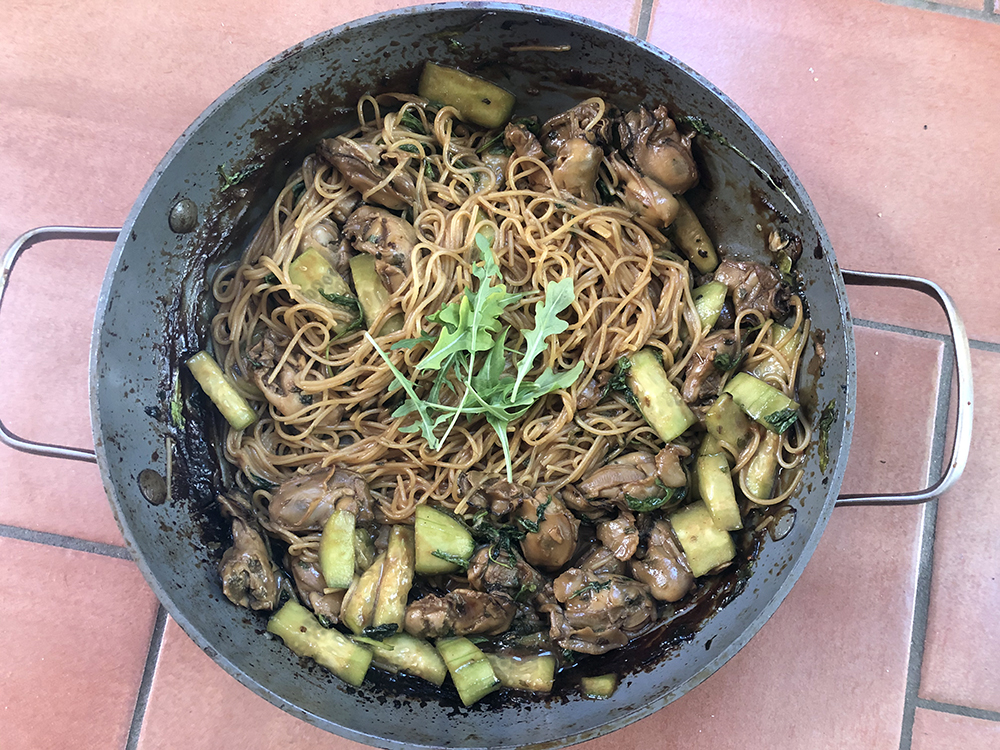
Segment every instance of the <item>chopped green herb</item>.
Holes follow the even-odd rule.
[[[767,415],[763,418],[765,422],[773,428],[775,432],[780,434],[785,432],[791,425],[795,423],[798,417],[798,410],[794,408],[786,408]]]
[[[528,533],[538,533],[541,525],[545,518],[545,512],[547,508],[553,500],[553,496],[550,493],[544,503],[539,506],[536,512],[536,520],[533,521],[526,518],[518,518],[519,522]]]
[[[406,143],[399,146],[399,150],[410,153],[419,155],[421,153],[419,148],[415,144]]]
[[[383,639],[393,635],[399,630],[399,626],[395,623],[386,623],[386,624],[375,626],[371,626],[364,628],[361,635],[364,637],[378,641],[382,641]]]
[[[518,118],[514,118],[510,123],[514,125],[520,125],[526,128],[530,132],[536,136],[540,135],[541,129],[541,124],[537,117],[522,117]]]
[[[224,164],[218,165],[217,170],[224,181],[223,192],[243,181],[248,176],[262,167],[262,163],[256,163],[250,165],[243,170],[230,174]]]
[[[264,279],[265,283],[269,285],[275,285],[279,283],[278,277],[274,273],[269,273]]]
[[[277,485],[255,474],[250,473],[249,476],[255,487],[266,490],[272,490],[277,487]]]
[[[521,603],[527,601],[537,592],[537,585],[532,583],[523,583],[515,596],[513,597],[515,601]]]
[[[293,187],[292,192],[292,203],[293,207],[297,205],[298,201],[305,192],[305,185],[304,180],[296,183]]]
[[[433,181],[437,179],[437,172],[433,165],[430,161],[424,160],[424,174],[426,178]]]
[[[661,487],[664,491],[663,495],[658,497],[639,499],[626,494],[625,497],[629,509],[636,512],[650,512],[657,509],[678,505],[686,498],[687,492],[686,485],[678,488],[671,488]]]
[[[469,561],[464,557],[440,550],[433,550],[431,554],[435,557],[444,560],[457,566],[462,570],[466,570],[469,565]]]
[[[569,600],[582,595],[601,591],[610,588],[612,582],[609,580],[604,581],[595,581],[585,585],[569,596]]]
[[[352,296],[333,293],[328,293],[320,289],[319,294],[328,301],[355,313],[355,317],[348,326],[339,332],[336,338],[340,338],[362,327],[364,323],[364,313],[357,298]],[[326,355],[329,357],[329,350]]]
[[[421,120],[408,109],[399,117],[398,124],[412,132],[426,136],[427,132]]]
[[[733,371],[739,368],[746,356],[745,352],[731,355],[726,353],[721,353],[717,354],[712,363],[718,371],[727,372]]]
[[[826,471],[829,461],[829,437],[830,431],[837,416],[837,411],[834,402],[830,400],[822,411],[819,423],[819,443],[818,447],[819,461],[820,468],[822,472]]]
[[[480,154],[489,152],[498,143],[502,144],[504,137],[504,130],[500,130],[491,137],[485,140],[475,151]]]
[[[601,199],[602,204],[606,205],[612,203],[617,197],[608,185],[603,179],[598,179],[596,183],[597,191]]]

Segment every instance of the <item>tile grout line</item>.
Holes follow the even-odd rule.
[[[979,709],[966,706],[939,702],[927,699],[917,698],[917,706],[923,709],[984,720],[994,722],[1000,723],[1000,712],[983,709]]]
[[[854,326],[869,329],[895,333],[947,343],[953,340],[950,334],[943,334],[922,329],[913,328],[877,321],[857,318],[852,321]],[[1000,353],[1000,343],[979,340],[969,339],[970,348],[985,351]]]
[[[937,515],[939,498],[935,498],[926,504],[921,532],[920,548],[914,597],[914,611],[904,697],[903,715],[901,719],[900,750],[911,750],[916,707],[920,701],[919,692],[930,605]],[[955,355],[952,347],[947,347],[943,350],[934,419],[933,439],[927,477],[938,477],[943,470],[949,417]]]
[[[125,750],[136,750],[137,748],[152,686],[152,682],[156,669],[166,624],[166,612],[162,605],[158,606],[154,626],[140,684],[125,746]]]
[[[90,541],[74,537],[22,528],[15,526],[0,524],[0,538],[8,538],[77,551],[90,553],[119,559],[132,560],[131,556],[125,547],[103,543]]]
[[[640,9],[635,32],[635,36],[644,41],[648,41],[649,28],[654,0],[641,0]]]

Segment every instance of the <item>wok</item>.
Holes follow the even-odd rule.
[[[968,345],[962,324],[948,296],[932,282],[907,277],[841,272],[819,217],[799,181],[770,141],[738,107],[710,83],[672,57],[621,32],[570,15],[517,5],[452,3],[383,13],[330,30],[288,50],[249,74],[223,95],[184,132],[153,173],[121,229],[40,228],[24,234],[4,257],[3,288],[20,253],[37,241],[58,236],[117,240],[98,303],[92,342],[90,389],[95,452],[33,442],[2,429],[3,442],[31,453],[97,462],[128,548],[166,609],[196,643],[232,675],[263,697],[308,722],[356,741],[387,747],[558,747],[598,736],[648,715],[692,689],[726,662],[758,631],[799,578],[837,502],[917,503],[941,493],[960,476],[968,452],[972,403]],[[237,258],[289,174],[319,138],[349,127],[358,95],[375,90],[415,90],[416,76],[427,58],[479,72],[518,93],[518,113],[549,116],[596,92],[620,107],[661,103],[702,130],[696,149],[703,182],[689,197],[711,234],[726,254],[768,261],[764,250],[770,230],[780,228],[800,238],[804,252],[797,267],[823,359],[809,346],[800,383],[803,405],[815,427],[821,408],[832,401],[838,416],[829,434],[829,465],[822,472],[816,446],[810,448],[800,491],[789,501],[796,514],[791,532],[777,542],[765,537],[741,569],[751,575],[744,591],[736,580],[712,610],[656,644],[611,654],[603,665],[620,673],[623,682],[611,698],[595,704],[568,689],[546,698],[496,694],[467,710],[446,693],[415,692],[408,680],[379,679],[356,690],[300,660],[278,641],[263,635],[264,615],[232,606],[222,595],[216,569],[227,535],[214,509],[214,496],[230,471],[218,457],[215,416],[177,367],[179,359],[206,345],[211,307],[206,281],[218,265]],[[856,375],[852,328],[844,282],[907,286],[933,295],[947,312],[954,339],[960,405],[953,453],[943,477],[925,491],[894,496],[838,497],[853,431]],[[183,430],[171,417],[168,401],[177,381],[185,395]]]

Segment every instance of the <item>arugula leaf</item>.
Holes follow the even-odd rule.
[[[435,417],[431,416],[430,409],[432,405],[425,402],[419,397],[411,382],[395,366],[368,331],[363,334],[375,350],[382,358],[394,376],[395,380],[409,397],[404,403],[393,412],[393,418],[405,416],[413,411],[417,412],[420,417],[420,424],[409,425],[399,428],[403,431],[408,432],[421,431],[429,446],[433,450],[437,450],[441,443],[433,431],[443,419],[447,418],[447,414],[440,414]]]
[[[413,348],[417,343],[435,343],[416,367],[420,370],[437,370],[438,374],[425,398],[420,397],[415,387],[392,363],[370,335],[366,336],[389,367],[399,387],[403,388],[408,397],[392,414],[395,419],[416,413],[418,420],[400,428],[406,432],[420,432],[434,451],[441,446],[461,416],[468,418],[484,417],[495,432],[504,454],[508,480],[513,481],[513,470],[507,430],[510,423],[521,416],[539,399],[556,390],[570,387],[585,369],[582,361],[569,371],[557,373],[550,367],[533,380],[528,377],[534,361],[545,349],[547,336],[564,332],[569,325],[557,316],[575,300],[572,279],[548,283],[543,301],[536,305],[534,327],[526,337],[528,351],[521,357],[516,378],[505,373],[507,366],[506,338],[509,331],[501,322],[501,315],[524,295],[508,292],[487,235],[476,233],[475,243],[481,254],[481,262],[473,265],[472,274],[479,282],[475,289],[466,288],[459,299],[445,305],[427,319],[440,325],[437,336],[427,335],[393,344],[394,349]],[[440,395],[445,386],[461,397],[457,406],[440,403]],[[446,420],[450,422],[440,437],[434,431]]]
[[[536,358],[547,348],[546,337],[563,333],[568,327],[568,323],[557,316],[575,301],[574,285],[572,278],[564,278],[557,282],[549,282],[546,287],[544,300],[535,308],[535,327],[526,334],[526,351],[519,364],[512,394],[512,398],[516,401],[520,384],[530,371]]]

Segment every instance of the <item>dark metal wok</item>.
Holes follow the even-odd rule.
[[[331,30],[292,48],[251,73],[222,96],[181,136],[152,175],[121,230],[38,229],[23,236],[5,257],[3,287],[19,254],[35,241],[59,235],[118,240],[97,307],[89,378],[96,458],[128,548],[169,613],[208,654],[249,688],[298,717],[353,740],[386,747],[556,747],[598,736],[648,715],[699,684],[736,653],[762,626],[793,586],[814,550],[837,501],[852,432],[856,380],[853,336],[843,282],[907,285],[933,294],[947,311],[955,340],[960,406],[954,452],[943,479],[926,491],[901,496],[840,498],[840,502],[920,502],[941,493],[958,478],[968,452],[972,402],[967,340],[960,320],[943,290],[921,279],[841,272],[819,218],[798,180],[772,144],[730,100],[704,79],[666,54],[615,30],[573,16],[514,5],[457,3],[388,12]],[[690,198],[719,246],[729,254],[765,260],[766,237],[778,226],[800,238],[804,252],[798,267],[813,324],[826,355],[802,373],[802,400],[815,425],[823,406],[832,400],[839,416],[829,436],[830,464],[822,473],[815,447],[810,448],[801,489],[791,501],[797,522],[782,541],[763,540],[745,589],[690,630],[689,637],[612,662],[625,673],[613,697],[595,704],[570,691],[547,699],[496,695],[467,710],[438,694],[414,694],[387,680],[353,690],[314,665],[306,668],[284,645],[263,635],[264,616],[234,607],[221,594],[216,568],[226,533],[214,515],[214,494],[228,471],[218,460],[212,414],[200,401],[187,402],[185,430],[172,426],[167,406],[179,358],[205,345],[210,311],[206,280],[218,264],[237,257],[288,175],[319,138],[348,126],[359,93],[377,90],[414,90],[421,64],[428,59],[478,70],[519,94],[518,111],[547,117],[596,92],[621,107],[665,102],[673,115],[701,118],[697,152],[704,181]],[[94,453],[26,441],[3,429],[4,442],[30,452],[94,461]]]

